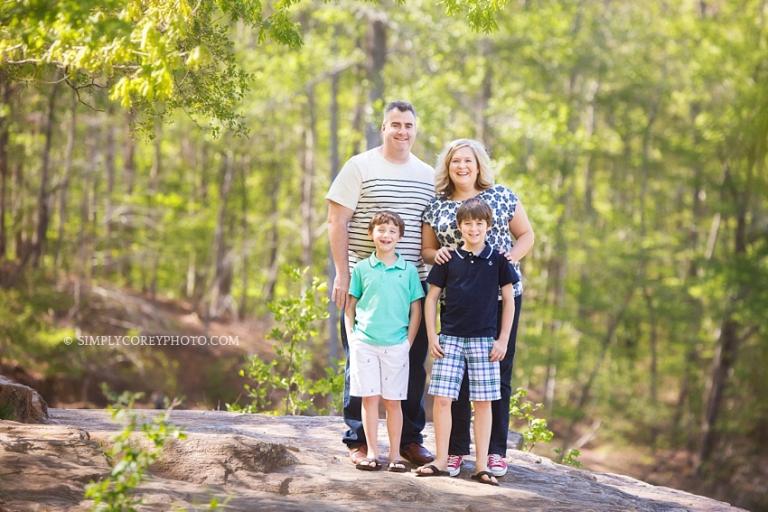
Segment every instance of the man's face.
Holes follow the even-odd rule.
[[[415,142],[416,132],[416,120],[414,114],[410,111],[402,112],[396,108],[386,113],[382,127],[382,138],[385,151],[391,151],[399,153],[409,151]]]
[[[473,246],[477,246],[484,243],[489,225],[485,219],[463,219],[459,225],[459,229],[462,235],[464,242]]]
[[[370,234],[373,240],[375,246],[379,251],[386,252],[394,251],[396,245],[399,241],[401,237],[399,227],[391,222],[375,225]]]

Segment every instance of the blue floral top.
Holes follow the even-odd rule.
[[[482,191],[477,197],[485,201],[492,209],[494,218],[493,223],[488,232],[486,242],[496,249],[505,253],[511,249],[515,242],[509,230],[509,222],[514,216],[519,199],[512,191],[502,185],[495,185],[490,188]],[[463,244],[456,220],[456,212],[463,201],[456,201],[441,197],[435,197],[428,205],[422,216],[422,221],[433,228],[441,247],[447,246],[452,249],[459,247]],[[514,286],[514,296],[520,296],[523,291],[522,275],[520,271],[519,262],[514,267],[520,279]]]

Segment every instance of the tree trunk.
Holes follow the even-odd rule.
[[[366,49],[367,62],[366,66],[368,81],[370,85],[368,97],[368,109],[369,121],[366,126],[366,143],[368,150],[381,144],[380,131],[380,116],[383,105],[384,95],[384,84],[383,69],[386,63],[387,55],[387,48],[386,17],[382,12],[370,15],[368,30],[366,37]]]
[[[222,156],[219,185],[219,204],[214,239],[215,256],[214,279],[208,311],[208,317],[212,319],[218,318],[231,299],[230,295],[232,280],[232,271],[226,234],[226,227],[228,215],[228,201],[234,173],[234,157],[231,150],[227,150]]]
[[[148,188],[148,203],[150,210],[150,215],[154,216],[154,197],[158,192],[163,168],[162,147],[163,128],[160,121],[155,121],[153,132],[153,154],[152,165],[150,169]],[[151,265],[149,269],[149,275],[146,274],[147,270],[145,265],[140,265],[142,276],[142,291],[149,294],[154,298],[156,294],[158,278],[157,273],[159,266],[160,241],[154,240],[148,247],[151,252],[148,256]],[[161,219],[157,218],[155,220],[159,223]]]
[[[338,72],[331,76],[329,116],[329,122],[330,182],[333,182],[338,172],[340,163],[339,155],[338,124],[338,117],[339,113],[338,102],[340,75]],[[339,321],[337,308],[333,302],[329,300],[328,307],[328,340],[329,362],[331,365],[338,357],[338,329]],[[329,250],[327,264],[328,290],[332,290],[335,277],[335,267],[332,255]]]
[[[38,197],[38,218],[35,242],[33,248],[32,261],[33,267],[38,267],[43,256],[47,239],[47,233],[50,217],[50,196],[49,185],[50,163],[50,154],[52,145],[53,129],[55,118],[55,112],[56,98],[58,94],[59,84],[54,84],[51,89],[48,99],[48,108],[45,129],[45,140],[42,159],[40,183]]]
[[[29,248],[26,242],[24,230],[25,220],[25,213],[24,172],[23,161],[20,160],[15,163],[14,170],[14,190],[12,203],[13,215],[13,224],[16,228],[14,234],[15,256],[16,260],[21,262],[22,267],[26,264],[29,253]]]
[[[123,161],[123,184],[127,196],[132,196],[134,192],[136,173],[136,160],[135,156],[136,152],[135,129],[135,113],[132,108],[126,115],[127,127],[124,136]],[[130,254],[124,253],[120,260],[119,271],[122,276],[125,283],[130,287],[132,282],[132,263]],[[136,228],[136,226],[130,224],[126,225],[119,223],[119,235],[121,243],[128,243],[133,239]]]
[[[104,215],[105,237],[103,264],[103,275],[110,275],[112,270],[112,257],[111,253],[113,245],[113,231],[114,221],[113,216],[114,212],[113,197],[115,186],[115,178],[116,174],[115,161],[116,148],[114,123],[111,120],[114,114],[114,107],[108,108],[108,115],[106,119],[106,139],[105,143],[106,149],[105,160],[106,180],[107,182],[104,197]]]
[[[728,296],[719,336],[706,391],[706,406],[702,424],[702,434],[697,463],[697,471],[701,471],[704,465],[708,462],[718,443],[717,422],[719,418],[723,400],[728,383],[729,376],[736,361],[741,340],[739,332],[742,326],[740,322],[736,317],[731,305],[738,302],[743,293],[740,288],[735,294]],[[736,229],[734,239],[734,250],[728,261],[738,261],[745,257],[747,250],[747,217],[750,189],[746,188],[741,195],[733,191],[733,204],[738,208],[736,222]]]
[[[601,341],[601,348],[599,356],[582,387],[577,401],[574,396],[570,401],[576,403],[575,408],[578,411],[584,411],[591,398],[591,391],[595,381],[609,350],[615,339],[615,333],[623,318],[634,294],[636,289],[637,281],[627,290],[624,300],[612,319]],[[576,418],[570,421],[566,434],[564,435],[562,445],[564,450],[572,441],[574,434],[576,425],[579,419]]]
[[[65,235],[65,228],[68,216],[67,217],[68,195],[70,182],[72,177],[73,159],[74,149],[77,130],[77,109],[78,103],[76,91],[71,91],[70,121],[67,132],[67,139],[64,162],[64,174],[59,195],[59,208],[57,238],[54,259],[54,267],[59,268],[60,264],[65,260],[62,248]]]
[[[124,158],[123,169],[125,190],[127,195],[132,195],[134,190],[135,182],[136,170],[135,153],[136,149],[135,138],[135,111],[132,109],[126,113],[127,129],[125,136]]]
[[[278,199],[282,184],[282,180],[280,176],[278,164],[271,162],[269,175],[270,177],[269,190],[272,192],[269,195],[270,229],[267,242],[268,252],[267,265],[266,263],[267,272],[264,289],[264,296],[267,303],[271,302],[274,298],[279,268],[279,220],[281,216]]]
[[[687,303],[690,310],[691,325],[687,327],[685,336],[687,347],[683,356],[683,375],[676,403],[672,424],[675,439],[685,438],[689,445],[689,451],[693,452],[692,436],[686,435],[693,426],[687,424],[694,415],[690,414],[686,416],[686,425],[682,425],[684,415],[690,394],[691,381],[694,373],[700,366],[699,362],[698,337],[702,315],[702,306],[701,301],[687,294]],[[686,275],[685,288],[691,287],[700,275],[697,255],[701,253],[699,227],[704,215],[702,197],[702,170],[700,165],[696,165],[693,170],[691,196],[691,222],[688,235],[688,249],[693,256],[689,260]],[[700,110],[698,106],[693,106],[690,113],[690,122],[694,127]],[[693,138],[694,147],[698,147],[701,143],[701,136],[697,131]]]
[[[242,319],[246,316],[248,305],[249,269],[249,252],[248,209],[249,205],[248,198],[247,177],[251,162],[248,158],[240,165],[241,197],[240,227],[241,235],[241,245],[240,249],[241,255],[241,285],[242,291],[241,298],[238,309],[238,318]]]
[[[480,43],[480,50],[483,57],[483,79],[478,100],[475,105],[475,138],[483,143],[488,147],[492,147],[490,128],[488,121],[487,112],[492,95],[493,73],[494,64],[493,49],[493,44],[490,38],[483,38]]]
[[[7,201],[8,178],[9,172],[8,149],[11,114],[11,104],[12,86],[10,81],[4,73],[0,70],[0,100],[4,108],[0,110],[0,263],[6,259],[7,249],[7,236],[6,223]]]
[[[301,258],[302,266],[312,268],[314,235],[313,204],[315,173],[315,156],[316,124],[315,101],[314,87],[310,86],[307,90],[307,120],[304,130],[304,145],[302,165],[301,190],[301,203],[300,207],[302,223],[301,236],[302,254]],[[310,281],[311,275],[307,274],[306,278]],[[309,285],[309,281],[305,284]]]

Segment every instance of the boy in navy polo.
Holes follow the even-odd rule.
[[[487,462],[492,419],[491,401],[500,399],[500,382],[499,363],[505,355],[514,313],[513,285],[519,278],[503,255],[485,242],[486,233],[493,220],[492,209],[481,199],[473,198],[464,202],[458,209],[456,220],[462,236],[463,245],[447,263],[433,267],[427,279],[429,287],[425,303],[425,320],[431,353],[435,359],[428,393],[434,396],[433,417],[436,441],[436,457],[433,463],[417,468],[417,476],[446,476],[451,419],[451,402],[458,398],[465,366],[468,367],[470,398],[474,407],[474,428],[476,452],[476,473],[471,477],[483,484],[498,485],[496,478],[488,471]],[[436,317],[438,300],[443,290],[440,336],[436,331]],[[501,329],[496,339],[499,288],[503,302]]]
[[[379,416],[379,401],[385,405],[389,442],[389,472],[407,472],[405,462],[398,457],[403,419],[400,401],[407,398],[409,374],[409,350],[413,343],[421,321],[421,299],[424,293],[416,268],[395,251],[396,244],[404,235],[405,223],[397,213],[383,210],[375,214],[369,223],[368,232],[374,243],[375,251],[367,258],[358,262],[352,271],[345,315],[350,363],[350,396],[362,396],[362,417],[365,436],[368,441],[367,456],[355,466],[362,470],[377,470],[381,467],[378,460],[377,431]]]

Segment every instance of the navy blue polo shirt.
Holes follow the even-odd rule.
[[[520,279],[504,256],[487,243],[485,248],[477,255],[459,248],[452,252],[452,257],[447,263],[433,266],[427,278],[428,283],[442,288],[444,292],[441,316],[441,334],[460,337],[497,337],[498,306],[499,288],[509,284],[514,284]]]

